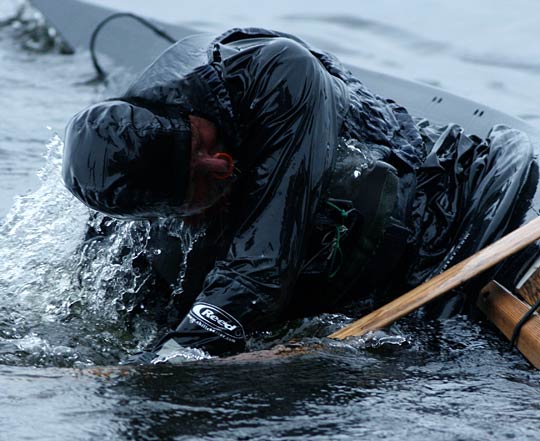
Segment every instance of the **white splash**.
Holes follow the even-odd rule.
[[[67,355],[60,364],[83,359],[83,364],[104,363],[120,358],[130,349],[143,346],[155,337],[155,325],[142,318],[132,321],[123,302],[123,295],[137,292],[148,276],[144,271],[136,271],[132,262],[145,251],[150,227],[146,222],[117,222],[104,244],[97,241],[83,241],[89,225],[89,210],[69,193],[62,183],[61,169],[63,142],[56,134],[47,145],[46,164],[38,173],[41,184],[37,190],[16,198],[13,206],[0,226],[0,347],[17,347],[21,358],[18,362],[12,351],[0,351],[0,362],[32,364],[57,364],[61,354]],[[92,222],[98,223],[104,218],[97,215]],[[35,350],[35,345],[41,346],[41,351]],[[72,347],[73,353],[64,348]]]

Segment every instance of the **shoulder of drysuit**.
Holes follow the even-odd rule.
[[[233,28],[216,37],[211,43],[208,48],[208,54],[209,62],[214,62],[219,61],[219,49],[220,45],[236,44],[247,40],[260,39],[275,39],[277,38],[288,39],[302,46],[307,49],[319,60],[329,73],[347,82],[353,77],[352,73],[346,68],[338,58],[331,54],[316,48],[295,35],[279,31],[261,28],[251,27],[249,28]]]
[[[180,112],[200,116],[214,122],[221,127],[228,142],[232,144],[237,144],[238,129],[230,99],[219,72],[211,61],[206,59],[205,46],[200,47],[201,55],[187,60],[182,46],[184,41],[180,41],[170,47],[163,53],[130,85],[122,98],[135,99],[151,104],[155,107],[166,108],[168,112]]]
[[[209,56],[216,44],[222,44],[222,45],[239,42],[245,40],[268,38],[286,38],[294,41],[306,47],[309,47],[304,41],[294,35],[278,31],[261,28],[249,27],[251,28],[233,28],[216,37],[211,43],[209,47]]]

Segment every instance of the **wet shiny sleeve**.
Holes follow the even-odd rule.
[[[278,38],[272,42],[230,59],[224,67],[224,77],[244,135],[242,156],[245,160],[242,169],[242,189],[237,205],[241,222],[225,259],[218,261],[212,271],[207,275],[203,289],[189,315],[184,321],[186,327],[204,324],[212,332],[225,332],[216,328],[240,326],[242,331],[260,328],[276,321],[288,303],[304,257],[307,238],[332,158],[341,120],[341,110],[348,97],[342,82],[328,74],[321,63],[299,44],[283,38]],[[212,313],[204,309],[204,305],[211,305],[221,311]],[[207,317],[199,317],[202,310]]]

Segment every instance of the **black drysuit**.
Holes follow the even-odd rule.
[[[338,303],[352,297],[364,299],[367,308],[425,280],[501,236],[539,211],[532,201],[538,179],[532,144],[523,133],[497,126],[486,140],[466,136],[458,126],[435,127],[424,121],[415,121],[400,105],[372,94],[335,57],[312,48],[294,36],[261,29],[232,30],[214,40],[209,46],[203,63],[199,56],[190,60],[183,41],[171,47],[152,64],[120,99],[171,107],[215,122],[226,147],[236,161],[237,176],[227,201],[207,220],[206,235],[196,242],[188,257],[184,288],[175,301],[182,320],[173,335],[177,342],[184,346],[203,347],[213,353],[242,349],[246,332],[262,329],[288,317],[330,310]],[[172,284],[183,260],[178,246],[161,222],[154,235],[164,253],[148,259],[159,275]],[[457,297],[433,307],[440,314],[450,303],[454,312],[462,308],[464,297]]]

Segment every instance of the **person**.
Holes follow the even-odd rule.
[[[184,227],[204,228],[205,233],[186,257],[161,222],[154,232],[164,251],[159,258],[147,262],[169,285],[175,281],[182,262],[187,261],[186,277],[174,303],[178,320],[177,327],[137,360],[150,361],[165,344],[202,348],[215,355],[243,351],[247,335],[289,318],[331,311],[354,299],[366,311],[419,284],[490,243],[538,213],[537,189],[538,167],[533,145],[523,132],[496,125],[485,140],[468,135],[456,124],[441,126],[413,118],[400,104],[373,94],[334,57],[289,34],[262,29],[232,29],[212,41],[202,58],[191,59],[183,41],[165,51],[120,97],[96,104],[75,115],[66,128],[63,175],[67,188],[86,205],[113,218],[134,219],[184,218]],[[471,291],[461,290],[430,306],[425,314],[439,317],[464,311],[471,302]],[[513,282],[538,253],[532,245],[500,273]]]

